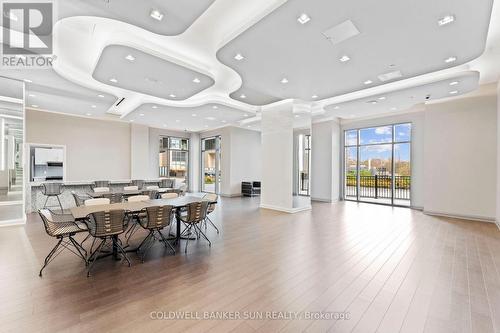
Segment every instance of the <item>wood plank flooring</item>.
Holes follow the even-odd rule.
[[[212,228],[207,232],[213,244],[210,249],[205,241],[194,241],[189,244],[187,255],[181,250],[174,256],[157,244],[143,264],[131,253],[132,267],[107,259],[97,262],[92,276],[87,279],[83,262],[71,254],[63,253],[47,267],[42,278],[38,278],[38,271],[46,255],[56,242],[45,233],[38,215],[31,215],[26,226],[0,228],[0,332],[299,332],[500,332],[500,232],[494,224],[434,217],[410,209],[344,202],[332,204],[314,203],[313,210],[292,215],[258,209],[258,198],[223,198],[213,218],[222,231],[218,236]],[[303,316],[345,313],[349,319],[307,317]],[[192,317],[175,320],[153,320],[151,316],[171,316],[175,314]],[[232,320],[197,319],[207,314],[233,316]],[[135,237],[132,243],[139,243],[145,234],[142,230]],[[285,314],[300,316],[294,319],[279,317]]]

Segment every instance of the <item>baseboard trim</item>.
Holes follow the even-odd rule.
[[[334,202],[330,199],[327,199],[319,198],[311,197],[311,201],[322,202],[327,203],[331,203]]]
[[[8,201],[0,202],[0,206],[7,206],[18,205],[22,205],[23,203],[22,199],[17,201]]]
[[[300,212],[302,211],[311,210],[312,208],[309,204],[309,206],[300,207],[296,208],[288,208],[276,206],[272,205],[260,204],[260,208],[262,209],[266,209],[284,212],[287,213],[291,213],[291,214]]]
[[[240,197],[243,195],[240,193],[236,193],[238,194],[220,194],[221,197],[233,198],[234,197]]]
[[[493,218],[486,217],[482,216],[466,215],[454,214],[433,211],[423,210],[423,213],[427,215],[444,217],[461,219],[466,220],[476,221],[490,223],[495,223],[496,225],[496,220]]]
[[[0,228],[3,227],[7,227],[25,225],[26,223],[26,217],[25,217],[21,219],[14,219],[10,220],[0,221]]]
[[[424,211],[424,207],[420,206],[410,206],[411,209],[415,210]]]

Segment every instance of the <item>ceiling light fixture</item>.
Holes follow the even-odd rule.
[[[280,82],[283,84],[287,84],[289,82],[287,78],[283,78]]]
[[[460,83],[458,81],[454,81],[449,84],[451,86],[457,85]]]
[[[456,90],[448,92],[452,95],[458,94],[458,91]]]
[[[310,21],[311,19],[306,13],[302,13],[297,19],[298,22],[303,25]]]
[[[24,82],[30,83],[34,82],[32,80],[28,79],[24,79]]]
[[[450,57],[444,60],[446,64],[447,63],[452,63],[456,61],[457,59],[457,58],[453,56],[451,57]]]
[[[240,61],[244,59],[244,57],[241,53],[237,53],[234,57],[235,60]]]
[[[228,122],[225,120],[220,121],[223,123],[224,123]]]
[[[165,124],[163,124],[163,127],[167,127],[167,125]]]
[[[130,122],[134,122],[133,118],[132,120],[131,118]]]
[[[438,20],[438,24],[439,26],[443,26],[451,23],[455,21],[455,16],[453,15],[446,15]]]
[[[119,81],[115,78],[112,78],[108,80],[111,82],[116,83]]]
[[[248,117],[249,115],[248,114],[244,114],[244,117]]]
[[[35,97],[37,96],[33,94],[29,94],[29,97]]]
[[[245,99],[246,97],[246,95],[242,94],[241,93],[240,98]]]
[[[181,120],[176,120],[176,123],[179,123],[180,121]]]
[[[150,16],[154,19],[158,21],[161,21],[163,18],[164,14],[163,14],[158,10],[153,9],[150,13]]]
[[[91,108],[96,108],[98,106],[94,105],[91,105]]]
[[[385,100],[387,98],[384,96],[382,96],[377,99],[381,100]]]
[[[368,85],[374,82],[370,80],[367,80],[365,81],[364,82],[365,85]]]
[[[135,57],[133,55],[129,54],[124,58],[127,60],[132,62],[135,61]]]
[[[153,109],[157,109],[159,107],[157,105],[153,105],[152,107]]]
[[[105,96],[101,94],[97,95],[99,98],[104,98]]]
[[[392,111],[394,111],[398,109],[396,107],[392,107],[391,110]]]
[[[293,116],[296,118],[297,118],[301,117],[298,115]]]
[[[318,98],[318,95],[312,95],[311,98],[316,99]]]
[[[199,78],[195,77],[193,80],[194,83],[200,83],[201,82]]]
[[[140,116],[142,117],[146,114],[143,113],[141,113]]]
[[[38,105],[35,104],[31,105],[32,107],[37,108],[40,106]]]
[[[336,110],[340,109],[340,106],[335,106],[334,109]]]
[[[174,98],[176,98],[176,95],[174,94],[170,94],[169,97]]]
[[[344,55],[338,60],[341,62],[346,62],[350,60],[350,57],[346,55]]]
[[[218,109],[218,106],[215,105],[211,107],[214,109]]]
[[[192,117],[196,117],[198,115],[196,114],[192,114]]]
[[[86,113],[87,116],[92,116],[92,113]]]

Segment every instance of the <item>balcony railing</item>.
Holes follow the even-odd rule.
[[[359,198],[372,198],[376,199],[380,198],[387,199],[391,199],[392,183],[392,176],[386,176],[377,175],[373,176],[359,176]],[[411,180],[411,176],[394,176],[394,199],[403,200],[410,200]],[[346,178],[346,184],[345,197],[357,197],[357,177],[354,175],[348,175]]]

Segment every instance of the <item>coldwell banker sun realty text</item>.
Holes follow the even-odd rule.
[[[53,37],[54,5],[52,1],[11,1],[1,1],[2,11],[2,63],[2,67],[13,68],[44,68],[51,67],[54,59],[53,50]]]

